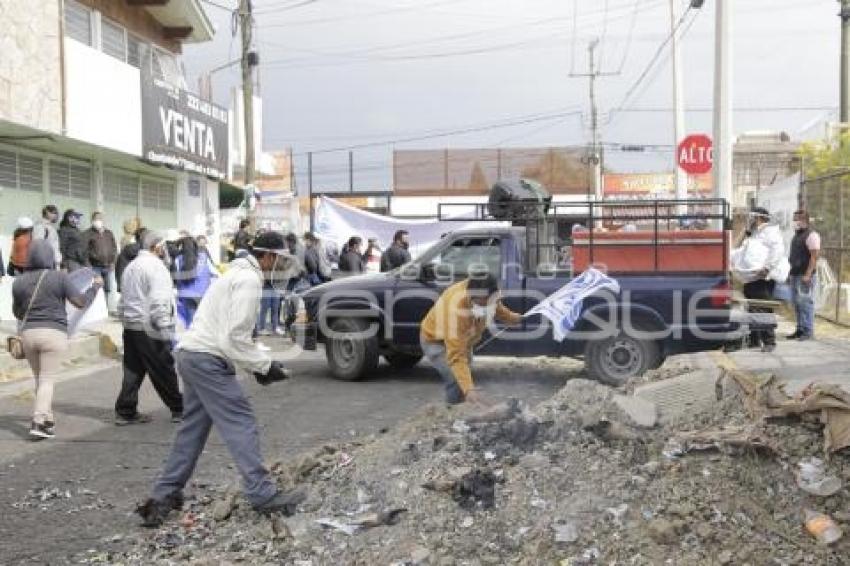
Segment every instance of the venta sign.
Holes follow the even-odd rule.
[[[150,162],[164,165],[217,179],[224,179],[228,161],[228,113],[226,109],[202,100],[190,93],[158,79],[147,76],[142,81],[143,157]]]

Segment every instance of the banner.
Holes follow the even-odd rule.
[[[606,173],[603,177],[603,196],[610,198],[675,198],[675,174],[670,172],[661,173],[640,173],[636,174]],[[707,196],[711,194],[713,189],[713,182],[711,174],[689,176],[687,180],[688,199],[697,196]]]
[[[143,123],[142,138],[143,158],[152,163],[162,164],[217,179],[224,179],[227,170],[228,158],[228,113],[226,109],[203,100],[188,92],[151,76],[143,76],[141,81],[142,119]]]
[[[376,238],[381,249],[385,250],[391,245],[393,236],[397,230],[406,230],[409,234],[411,256],[414,258],[441,239],[444,234],[464,228],[480,225],[492,227],[505,224],[500,222],[449,221],[427,220],[402,220],[361,210],[323,195],[315,212],[315,232],[324,242],[332,242],[339,249],[352,236],[360,236],[365,242],[369,238]]]

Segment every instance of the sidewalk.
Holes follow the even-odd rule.
[[[836,384],[850,391],[850,341],[839,337],[847,332],[830,332],[831,325],[819,324],[816,333],[819,337],[814,340],[805,341],[787,340],[784,336],[793,332],[793,325],[787,321],[781,321],[777,334],[777,348],[771,353],[764,353],[757,349],[743,350],[728,354],[729,358],[742,369],[757,372],[769,372],[775,374],[787,383],[787,391],[793,395],[811,382],[819,382]]]
[[[68,351],[63,366],[73,373],[81,371],[91,371],[116,362],[120,359],[122,330],[120,322],[114,319],[110,319],[93,328],[81,332],[71,339]],[[8,389],[5,385],[27,380],[33,375],[26,360],[15,360],[6,350],[6,338],[16,332],[16,325],[14,321],[5,320],[0,322],[0,385],[4,385],[0,394]]]

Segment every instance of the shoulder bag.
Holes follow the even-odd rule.
[[[7,350],[14,359],[21,360],[26,358],[22,340],[20,334],[7,337]],[[36,297],[41,284],[48,270],[44,270],[39,278],[24,315],[20,327],[22,329],[26,322],[31,308]]]

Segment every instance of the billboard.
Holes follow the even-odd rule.
[[[552,194],[587,195],[592,179],[592,169],[588,164],[586,147],[554,147],[542,148],[399,150],[393,152],[393,186],[395,195],[416,196],[486,195],[491,187],[498,181],[524,178],[538,181]]]
[[[203,100],[187,91],[150,76],[143,76],[141,83],[142,117],[142,154],[144,159],[152,163],[161,164],[216,179],[223,179],[227,173],[228,155],[228,110]]]
[[[603,196],[607,198],[675,198],[675,175],[671,171],[661,173],[641,173],[637,174],[607,173],[603,175]],[[713,189],[713,179],[711,174],[688,176],[688,198],[711,196]]]

